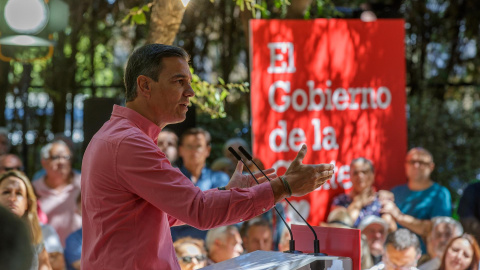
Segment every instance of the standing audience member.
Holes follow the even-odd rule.
[[[360,229],[362,234],[365,235],[368,248],[369,248],[372,261],[373,265],[375,265],[382,261],[382,257],[385,252],[385,243],[388,231],[388,226],[386,222],[382,218],[372,215],[363,219],[358,228]]]
[[[212,229],[208,231],[206,238],[206,246],[208,257],[207,265],[209,265],[217,263],[237,257],[243,253],[242,240],[237,228],[233,225],[229,225]]]
[[[23,164],[22,160],[16,155],[14,154],[6,154],[0,156],[0,174],[11,170],[23,171]]]
[[[393,232],[396,228],[395,223],[390,215],[388,214],[381,215],[381,204],[373,185],[375,181],[374,165],[371,161],[363,157],[360,157],[353,160],[350,165],[350,173],[352,185],[352,191],[348,194],[341,194],[333,199],[332,208],[333,210],[337,207],[342,207],[346,208],[351,218],[354,222],[353,227],[357,228],[363,219],[369,215],[373,215],[384,218]]]
[[[67,270],[79,270],[80,268],[81,259],[82,241],[82,234],[83,236],[82,228],[81,228],[71,234],[67,237],[66,242],[64,254],[67,267]],[[79,194],[76,201],[77,205],[77,212],[81,217],[81,194]]]
[[[0,269],[30,270],[31,268],[33,254],[28,230],[25,223],[17,216],[10,211],[4,208],[3,204],[0,203],[0,258]]]
[[[477,242],[480,242],[480,186],[480,182],[476,182],[471,184],[466,187],[461,198],[459,203],[457,212],[459,216],[461,224],[463,225],[465,232],[471,234],[476,238]]]
[[[443,270],[479,270],[480,252],[479,247],[474,237],[468,234],[463,235],[458,237],[453,238],[446,247],[445,252],[443,256],[441,265],[438,269]],[[431,268],[432,270],[436,270],[435,268]]]
[[[417,270],[416,266],[417,262],[421,255],[421,251],[419,241],[416,235],[406,229],[402,228],[390,233],[387,237],[385,245],[385,253],[380,263],[371,268],[371,270],[396,270],[400,269]]]
[[[440,265],[442,257],[445,251],[447,245],[452,238],[460,236],[463,234],[463,228],[459,222],[450,217],[435,217],[431,219],[431,226],[430,232],[425,236],[421,235],[426,241],[427,250],[427,254],[422,256],[419,261],[419,269],[422,270],[438,269]]]
[[[9,153],[10,149],[10,144],[8,136],[9,133],[7,129],[3,127],[0,127],[0,156],[5,154]]]
[[[68,235],[81,227],[81,217],[75,212],[76,206],[75,200],[80,192],[80,174],[75,173],[72,169],[71,160],[72,156],[69,148],[64,141],[55,141],[44,146],[41,150],[41,160],[43,168],[46,170],[46,175],[38,180],[33,182],[34,186],[39,198],[43,212],[45,212],[48,218],[48,223],[53,226],[59,235],[63,246],[65,246],[65,240]]]
[[[182,159],[182,164],[179,168],[182,173],[192,181],[194,185],[200,188],[200,190],[205,191],[214,188],[223,187],[227,185],[229,181],[229,176],[223,172],[211,170],[207,165],[206,162],[211,150],[211,137],[208,131],[201,128],[190,128],[183,133],[180,138],[179,155]],[[179,226],[171,227],[172,240],[174,241],[179,238],[188,236],[204,240],[207,232],[200,230],[188,225],[183,225]]]
[[[241,229],[244,251],[248,253],[258,250],[268,251],[272,251],[273,243],[272,227],[270,223],[264,219],[259,217],[253,219],[249,221],[244,222]]]
[[[51,269],[48,255],[43,242],[41,229],[37,214],[36,196],[28,178],[21,172],[13,170],[0,175],[0,204],[2,205],[24,220],[28,227],[31,238],[31,242],[33,253],[33,257],[31,270],[47,270]]]
[[[157,140],[157,144],[160,150],[165,154],[167,158],[174,167],[175,167],[178,156],[178,138],[176,134],[172,131],[167,129],[163,129],[159,134]]]
[[[423,148],[413,148],[407,153],[405,167],[408,180],[407,184],[397,186],[392,189],[394,196],[394,203],[390,201],[382,201],[382,213],[391,214],[397,223],[404,227],[411,228],[415,228],[415,233],[422,235],[426,235],[429,228],[429,220],[434,217],[439,216],[451,216],[452,210],[450,193],[448,189],[432,181],[430,176],[435,166],[431,153]],[[421,241],[422,251],[426,251],[423,241]],[[399,211],[395,211],[398,206]]]
[[[184,270],[200,269],[206,266],[206,251],[204,245],[204,241],[200,239],[197,239],[189,237],[184,237],[186,238],[181,238],[174,242],[173,244],[181,269]]]

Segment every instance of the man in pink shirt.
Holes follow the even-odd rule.
[[[185,119],[190,97],[195,96],[190,84],[192,79],[188,64],[189,56],[183,49],[159,44],[149,44],[138,49],[130,56],[125,73],[126,107],[115,106],[110,119],[91,140],[84,155],[82,169],[82,210],[83,228],[82,269],[180,269],[174,250],[170,233],[170,226],[188,224],[202,230],[235,223],[250,219],[267,211],[276,203],[288,196],[301,196],[315,190],[333,175],[333,166],[329,164],[303,165],[302,160],[306,153],[306,146],[301,149],[284,176],[256,186],[252,178],[241,174],[243,168],[240,162],[225,190],[216,189],[202,191],[197,187],[177,169],[172,167],[165,155],[155,144],[159,133],[167,124],[180,122]],[[274,170],[266,170],[271,175]]]

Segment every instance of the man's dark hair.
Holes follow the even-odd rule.
[[[207,145],[208,147],[211,143],[211,136],[209,132],[202,128],[198,128],[192,128],[188,129],[182,133],[182,134],[179,141],[179,145],[182,145],[185,137],[191,135],[196,135],[201,134],[205,137]]]
[[[418,256],[422,253],[420,246],[420,243],[418,237],[413,233],[407,229],[403,228],[402,228],[393,232],[388,235],[385,243],[385,247],[390,244],[397,250],[401,251],[407,249],[411,247],[414,247]]]
[[[5,208],[0,206],[0,269],[10,269],[27,270],[31,268],[33,255],[31,243],[28,230],[26,224],[19,218]]]
[[[364,157],[360,157],[353,159],[350,164],[350,167],[352,167],[352,165],[358,162],[363,162],[361,163],[368,164],[370,167],[372,172],[374,172],[374,166],[372,161]]]
[[[187,52],[183,48],[160,44],[148,44],[137,49],[133,52],[128,61],[124,77],[124,82],[126,90],[126,102],[132,101],[136,98],[137,94],[136,90],[137,86],[137,78],[141,75],[147,76],[155,81],[158,81],[158,77],[162,69],[162,60],[166,57],[179,57],[184,59],[188,62],[190,58]]]
[[[240,229],[240,234],[242,237],[246,237],[248,236],[248,232],[251,227],[255,227],[256,226],[260,227],[264,227],[268,228],[273,234],[272,229],[272,225],[266,220],[262,218],[256,218],[249,221],[243,223]]]

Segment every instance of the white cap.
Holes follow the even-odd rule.
[[[359,229],[362,231],[367,227],[372,224],[379,224],[383,226],[386,231],[388,229],[388,225],[385,220],[380,217],[373,215],[369,215],[362,220],[359,225],[358,228]]]

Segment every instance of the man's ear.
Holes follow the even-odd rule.
[[[148,77],[144,75],[139,75],[137,78],[137,95],[141,95],[147,98],[147,99],[150,98],[151,94],[151,87],[150,82],[151,84],[151,79]]]

